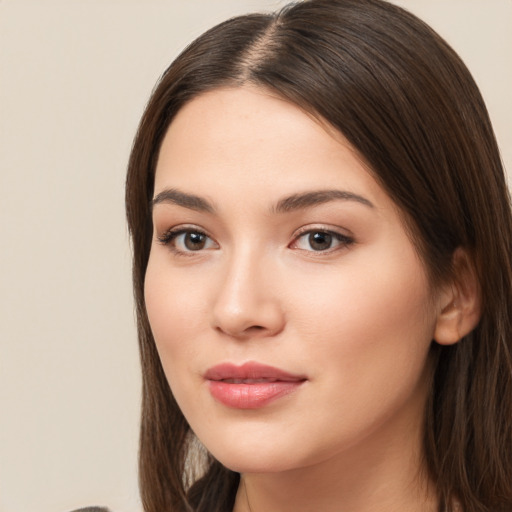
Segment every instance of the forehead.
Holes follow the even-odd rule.
[[[239,192],[251,186],[254,193],[274,194],[289,189],[349,188],[355,193],[365,193],[375,199],[379,196],[387,196],[376,182],[357,153],[341,134],[324,122],[306,113],[294,104],[254,87],[219,89],[203,94],[186,104],[178,113],[169,127],[161,147],[156,170],[155,192],[170,187],[202,189],[210,194],[218,194],[229,188]]]

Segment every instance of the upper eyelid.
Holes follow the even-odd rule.
[[[194,232],[199,233],[208,237],[217,244],[218,244],[216,240],[204,229],[197,226],[191,225],[177,225],[163,230],[161,234],[156,233],[156,239],[165,245],[167,243],[171,240],[184,233],[190,232]]]
[[[198,256],[213,249],[220,249],[218,242],[203,229],[195,227],[177,225],[166,230],[160,235],[157,234],[156,239],[160,244],[168,249],[177,257],[189,257]],[[176,240],[187,233],[198,233],[207,237],[215,247],[203,248],[196,250],[184,250],[176,246]]]
[[[346,246],[355,244],[356,240],[353,234],[348,230],[338,227],[318,226],[308,225],[304,226],[294,233],[292,240],[287,247],[292,247],[293,245],[298,243],[298,241],[306,235],[313,233],[325,233],[330,235],[339,241],[341,245]],[[329,250],[325,251],[318,251],[318,255],[330,252]]]
[[[354,238],[354,234],[350,230],[343,228],[339,226],[335,226],[324,224],[309,224],[299,228],[294,232],[293,237],[294,239],[304,234],[317,231],[330,233],[342,236],[349,238]]]
[[[313,233],[323,233],[328,234],[339,240],[351,241],[349,242],[354,244],[355,240],[352,235],[348,235],[337,231],[332,230],[320,229],[309,229],[297,234],[290,243],[291,244],[295,243],[298,240],[302,238],[306,235]]]
[[[207,235],[211,238],[213,238],[206,229],[196,225],[192,224],[176,224],[176,225],[166,228],[162,230],[162,234],[178,233],[183,232],[196,232]],[[154,231],[158,231],[157,229]]]

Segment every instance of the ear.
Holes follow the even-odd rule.
[[[438,313],[433,340],[442,345],[449,345],[457,343],[460,339],[471,332],[478,324],[481,314],[481,297],[479,283],[473,262],[466,250],[459,247],[454,251],[452,264],[453,268],[453,279],[439,290]]]

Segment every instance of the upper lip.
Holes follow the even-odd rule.
[[[228,363],[222,363],[212,367],[207,370],[204,376],[205,380],[219,381],[236,379],[237,380],[281,381],[290,382],[296,382],[306,380],[305,376],[290,373],[278,368],[252,361],[239,365]]]

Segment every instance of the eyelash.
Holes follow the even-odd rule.
[[[174,254],[181,256],[192,256],[196,253],[200,252],[205,249],[195,251],[193,250],[182,250],[177,248],[175,244],[176,239],[181,235],[192,234],[199,235],[205,237],[209,240],[213,241],[213,239],[204,231],[198,228],[192,226],[188,227],[186,226],[182,226],[177,228],[172,228],[168,230],[161,235],[157,237],[158,240],[162,245],[167,246],[171,249]]]
[[[355,240],[351,237],[324,227],[318,227],[314,228],[305,228],[296,235],[290,246],[297,245],[300,239],[304,238],[304,237],[318,234],[331,236],[333,242],[337,240],[338,244],[334,247],[330,247],[324,250],[304,249],[297,247],[297,250],[301,250],[307,252],[318,255],[325,255],[345,248],[355,243]]]
[[[296,246],[295,249],[319,255],[328,254],[347,247],[353,244],[356,241],[351,237],[323,227],[316,228],[305,228],[296,235],[288,247],[294,248],[303,237],[319,234],[326,236],[331,237],[331,241],[337,241],[336,247],[329,247],[324,250],[304,249]],[[201,248],[197,250],[181,250],[176,247],[175,242],[179,236],[189,234],[199,235],[205,237],[215,244],[214,240],[204,231],[195,227],[182,226],[177,228],[171,228],[156,238],[162,245],[167,246],[177,255],[182,256],[192,256],[196,253],[202,252],[209,249]]]

